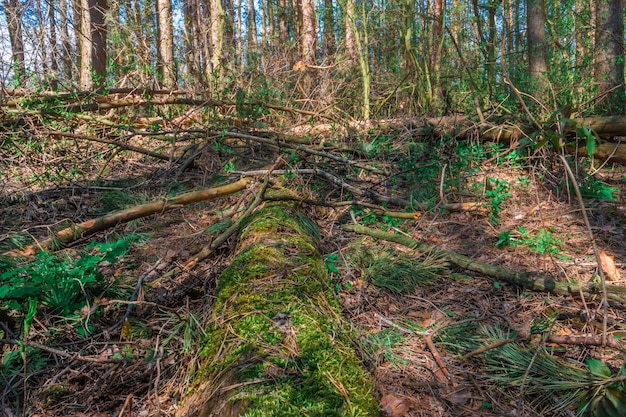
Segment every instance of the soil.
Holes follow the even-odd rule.
[[[88,337],[78,335],[74,327],[42,309],[33,323],[29,342],[48,346],[46,366],[25,368],[3,383],[0,416],[172,416],[190,383],[188,376],[199,358],[193,342],[202,336],[201,324],[208,316],[220,271],[230,262],[236,237],[232,237],[208,258],[189,270],[162,280],[164,273],[183,264],[217,237],[216,226],[228,219],[231,209],[244,207],[253,193],[244,193],[184,207],[125,224],[71,244],[64,252],[77,256],[89,241],[107,242],[128,234],[146,234],[146,238],[114,265],[102,265],[101,272],[110,285],[118,286],[125,298],[100,297],[93,301],[90,322],[97,330]],[[529,291],[451,267],[435,285],[421,287],[410,293],[395,294],[379,289],[366,280],[366,265],[337,261],[333,281],[347,321],[353,324],[363,362],[373,376],[383,415],[392,416],[540,416],[524,392],[496,385],[478,357],[461,358],[467,351],[451,344],[448,331],[465,322],[519,333],[519,342],[555,349],[561,357],[579,361],[594,357],[617,369],[624,362],[624,350],[586,344],[560,345],[548,342],[545,335],[599,335],[602,331],[601,294],[590,300]],[[394,230],[430,245],[513,270],[536,272],[562,281],[587,282],[595,277],[599,267],[575,194],[563,187],[565,175],[556,161],[547,156],[524,167],[490,163],[482,167],[471,182],[484,185],[481,202],[488,204],[489,177],[507,181],[512,195],[503,201],[497,223],[482,211],[441,211],[435,207],[399,224],[380,218],[369,226]],[[81,163],[82,178],[42,180],[46,165],[31,155],[28,160],[13,157],[12,171],[0,189],[0,243],[7,245],[18,236],[29,235],[36,241],[69,221],[77,223],[125,206],[228,180],[221,169],[233,156],[208,148],[195,159],[192,169],[179,173],[177,165],[126,152],[115,155],[94,143],[67,150],[76,154],[74,162],[47,151],[62,163]],[[626,285],[626,193],[624,168],[605,166],[595,176],[621,189],[615,201],[584,200],[597,247],[614,258],[619,276],[608,277],[615,285]],[[347,205],[334,208],[303,204],[301,210],[318,225],[321,235],[320,246],[327,257],[337,253],[337,259],[349,260],[356,251],[411,253],[408,249],[342,231],[340,225],[352,221]],[[285,175],[274,180],[275,188],[311,191],[329,201],[349,200],[341,190],[317,179]],[[560,240],[541,253],[530,244],[500,247],[495,245],[505,232],[521,240],[522,229],[531,237],[544,229]],[[243,171],[271,164],[275,157],[260,145],[236,161],[236,168]],[[608,309],[609,336],[619,336],[623,333],[624,306],[611,304]],[[85,159],[102,151],[110,157],[92,161],[93,168],[85,169]],[[533,334],[531,328],[544,320],[551,324],[546,332]],[[5,332],[2,354],[17,349]],[[444,192],[443,198],[450,202],[469,198]],[[384,333],[399,335],[394,343],[380,342]],[[381,194],[402,193],[382,185],[375,186]],[[126,302],[136,288],[135,304]]]

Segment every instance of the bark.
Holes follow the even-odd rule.
[[[225,15],[221,0],[210,0],[210,37],[211,43],[210,54],[210,70],[209,79],[213,80],[219,88],[219,86],[224,74],[224,68],[223,64],[224,60],[224,41],[225,19]]]
[[[59,51],[56,30],[55,7],[56,5],[51,1],[48,6],[48,22],[49,26],[50,56],[50,65],[51,73],[50,75],[52,79],[49,80],[51,88],[54,90],[56,90],[58,86],[59,70],[58,59],[58,55]]]
[[[334,16],[333,7],[333,0],[324,0],[324,55],[328,62],[332,62],[334,58],[335,48]]]
[[[172,12],[172,0],[157,0],[156,5],[158,20],[158,44],[160,63],[160,67],[162,74],[163,86],[169,88],[175,87],[177,82],[176,69],[174,58],[174,44],[173,35]]]
[[[310,95],[315,87],[315,81],[312,69],[306,67],[316,65],[317,57],[317,20],[313,0],[300,0],[301,4],[301,21],[300,25],[301,42],[300,46],[301,52],[301,61],[304,65],[304,73],[302,78],[303,84],[303,89],[306,95]]]
[[[81,43],[81,72],[80,83],[82,88],[88,90],[101,88],[105,85],[106,79],[106,65],[107,55],[106,51],[107,33],[107,28],[105,19],[108,9],[107,0],[81,0],[81,13],[82,19],[81,26],[82,30]]]
[[[433,23],[431,37],[430,64],[431,88],[433,99],[433,106],[436,108],[443,97],[442,87],[440,81],[440,56],[443,37],[443,27],[444,13],[446,2],[445,0],[434,0],[433,7]]]
[[[190,395],[183,400],[176,416],[300,415],[333,416],[378,416],[380,412],[372,393],[373,385],[368,374],[364,371],[350,342],[349,329],[342,317],[320,254],[316,245],[314,224],[286,206],[272,206],[259,211],[249,218],[239,240],[237,257],[219,278],[216,300],[212,306],[198,367],[192,378],[195,383],[189,390]]]
[[[317,31],[316,22],[317,22],[313,0],[301,0],[302,5],[301,12],[302,19],[301,26],[301,31],[302,35],[301,40],[301,48],[302,56],[301,58],[306,65],[316,65],[317,39]]]
[[[527,21],[528,27],[527,31],[529,72],[535,87],[535,92],[542,98],[545,80],[545,75],[547,71],[546,50],[545,19],[545,7],[544,0],[527,0]]]
[[[357,59],[357,47],[355,31],[356,29],[356,11],[355,0],[346,0],[345,19],[345,41],[346,55],[348,60],[354,63]]]
[[[24,53],[23,35],[22,14],[21,6],[19,0],[5,0],[3,1],[7,21],[12,53],[12,62],[15,80],[18,87],[24,86],[26,73]]]
[[[595,39],[595,76],[598,87],[598,95],[602,97],[598,103],[601,109],[611,115],[618,115],[624,113],[624,33],[624,0],[597,0],[595,4],[597,21]]]
[[[252,180],[245,178],[233,183],[223,186],[186,193],[172,198],[144,204],[133,207],[74,225],[55,233],[50,237],[38,243],[19,250],[8,252],[3,255],[11,256],[34,256],[38,250],[57,249],[53,246],[61,246],[122,223],[177,208],[182,206],[231,194],[245,189]]]
[[[248,5],[248,13],[247,26],[248,30],[247,39],[247,46],[248,60],[250,60],[253,53],[257,53],[257,36],[256,13],[254,0],[248,0],[247,7]]]
[[[599,283],[590,282],[578,285],[559,281],[530,272],[513,271],[497,266],[481,262],[468,257],[451,252],[435,248],[423,243],[402,235],[388,233],[358,225],[345,225],[342,229],[371,236],[375,238],[397,243],[412,249],[438,256],[464,269],[508,282],[528,290],[552,293],[567,296],[580,297],[581,293],[588,299],[603,292]],[[626,287],[615,285],[607,285],[608,299],[626,306]]]
[[[69,82],[73,81],[73,63],[74,51],[70,39],[69,30],[68,7],[69,0],[60,0],[60,38],[62,47],[61,54],[62,70],[65,81]]]

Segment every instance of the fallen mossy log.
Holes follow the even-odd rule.
[[[600,284],[591,282],[576,284],[556,281],[550,278],[527,272],[512,271],[504,268],[478,261],[462,255],[436,248],[402,235],[388,233],[358,225],[345,225],[342,229],[400,244],[409,248],[439,256],[461,268],[505,281],[528,290],[580,297],[581,293],[585,298],[602,297],[602,289]],[[626,287],[614,285],[606,285],[609,300],[626,306]]]
[[[143,204],[109,214],[77,224],[68,227],[60,231],[52,233],[50,237],[38,242],[34,245],[30,245],[18,250],[10,251],[2,254],[8,256],[33,256],[40,250],[54,249],[55,245],[62,246],[86,236],[102,231],[119,224],[176,208],[186,205],[227,195],[243,190],[253,181],[249,178],[243,178],[235,182],[222,186],[185,193],[175,197]]]
[[[190,375],[193,385],[178,411],[176,416],[277,416],[379,416],[379,407],[373,395],[373,385],[351,345],[348,326],[342,317],[322,259],[311,233],[313,224],[288,207],[276,205],[258,211],[250,217],[243,228],[239,242],[239,253],[229,267],[220,276],[215,300],[200,355],[199,367]]]

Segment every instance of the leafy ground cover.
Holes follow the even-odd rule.
[[[338,129],[313,138],[299,135],[308,145],[273,142],[271,136],[291,137],[294,133],[251,129],[245,134],[215,127],[220,121],[197,120],[190,130],[169,135],[167,126],[156,126],[154,135],[143,135],[131,145],[169,156],[160,159],[122,146],[83,139],[102,136],[128,145],[127,126],[105,127],[88,124],[53,127],[72,136],[52,135],[35,119],[4,128],[1,138],[0,241],[3,253],[43,241],[52,231],[114,211],[204,187],[226,183],[246,174],[269,182],[264,199],[295,201],[323,253],[346,322],[356,329],[354,344],[375,380],[375,393],[385,413],[392,416],[543,415],[624,415],[624,306],[613,302],[603,309],[601,292],[586,298],[532,292],[485,275],[471,274],[435,256],[344,231],[341,225],[355,223],[417,239],[431,246],[512,270],[531,272],[574,284],[598,281],[598,264],[575,192],[559,158],[548,154],[539,157],[525,150],[448,135],[421,134],[403,124],[347,134]],[[220,272],[232,262],[235,234],[210,251],[210,256],[191,265],[187,262],[230,229],[261,188],[257,183],[239,194],[172,209],[132,221],[29,258],[3,256],[0,265],[3,403],[1,411],[9,415],[174,415],[200,361],[199,347],[204,339]],[[571,158],[597,246],[604,252],[611,285],[623,285],[626,250],[624,168]],[[610,344],[599,347],[605,317]]]

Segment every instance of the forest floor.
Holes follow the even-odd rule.
[[[565,186],[565,174],[556,157],[519,158],[497,157],[507,147],[489,148],[482,144],[413,136],[408,128],[359,137],[369,146],[359,160],[390,170],[388,175],[350,168],[344,178],[382,195],[413,197],[424,204],[411,219],[400,219],[365,206],[300,204],[303,212],[319,226],[321,248],[346,317],[355,329],[355,344],[375,382],[376,394],[387,416],[512,416],[561,415],[539,409],[537,389],[529,384],[497,383],[497,369],[477,355],[463,358],[497,334],[522,350],[530,345],[583,365],[587,358],[600,359],[616,370],[624,363],[625,350],[584,343],[556,344],[546,337],[602,334],[602,294],[586,299],[529,291],[496,279],[447,266],[432,284],[401,292],[388,291],[372,283],[373,260],[388,257],[390,264],[402,253],[414,258],[425,257],[404,247],[344,231],[340,226],[357,221],[368,226],[402,234],[441,249],[514,271],[527,271],[563,281],[586,283],[597,275],[598,263],[574,190]],[[226,225],[233,208],[243,207],[254,192],[246,192],[190,205],[126,223],[76,242],[60,252],[74,258],[94,250],[85,247],[91,241],[112,242],[131,234],[139,237],[118,262],[100,262],[99,271],[106,286],[73,317],[60,319],[55,312],[40,307],[29,331],[28,344],[50,348],[28,350],[30,357],[7,359],[20,346],[8,341],[19,339],[19,314],[3,310],[3,389],[0,416],[173,416],[199,356],[195,348],[210,310],[219,274],[232,258],[236,237],[231,237],[213,255],[186,272],[165,279],[159,278],[207,246]],[[145,202],[231,181],[236,176],[223,170],[247,171],[274,164],[278,153],[270,146],[233,138],[201,148],[189,169],[129,151],[113,152],[104,143],[53,140],[3,144],[4,173],[0,187],[0,241],[5,251],[25,235],[39,241],[69,222],[78,222]],[[617,272],[607,277],[616,285],[626,285],[626,170],[619,166],[604,166],[594,174],[584,199],[597,248],[614,258]],[[296,174],[274,176],[270,188],[329,203],[351,201],[354,195],[319,178]],[[626,332],[624,306],[610,303],[607,317],[609,337],[617,340]],[[286,167],[309,168],[323,164],[315,157],[292,149],[283,154]],[[315,137],[333,145],[322,150],[356,147],[355,138]],[[179,154],[186,143],[172,149],[146,138],[134,145]],[[441,210],[443,204],[464,201],[479,202],[479,210]],[[433,174],[410,177],[414,171],[429,172]],[[81,172],[74,179],[66,176],[73,170]],[[356,153],[344,152],[345,157],[357,158]],[[598,198],[608,192],[613,200]],[[388,205],[387,210],[405,210]]]

